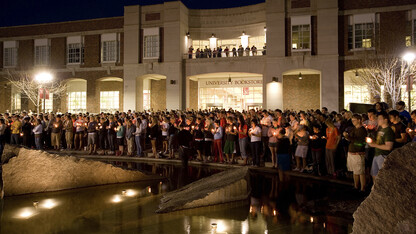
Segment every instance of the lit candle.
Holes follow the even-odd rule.
[[[22,133],[20,133],[20,136],[23,137],[25,135]]]
[[[310,217],[310,222],[313,223],[314,222],[314,218],[312,217]]]
[[[322,136],[322,139],[326,139],[326,137],[324,136]]]
[[[408,129],[408,131],[410,134],[413,130],[412,129]]]
[[[54,124],[54,127],[57,128],[58,126],[58,124]]]
[[[368,143],[372,143],[372,139],[370,137],[366,137],[366,142]]]
[[[232,128],[235,130],[238,128],[235,126]]]
[[[192,128],[192,130],[196,127],[194,126],[190,127]]]
[[[313,139],[313,136],[308,137],[311,139]]]
[[[273,135],[276,136],[276,132],[273,132]]]
[[[273,216],[276,216],[277,214],[277,212],[274,208],[273,210]]]
[[[148,126],[151,127],[151,123],[149,123]]]

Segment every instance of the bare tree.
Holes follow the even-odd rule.
[[[414,77],[416,70],[416,62],[409,64],[401,58],[396,56],[395,54],[386,54],[375,57],[365,57],[361,60],[363,69],[359,69],[356,71],[357,76],[353,78],[355,83],[363,85],[367,85],[371,95],[378,95],[385,98],[383,99],[391,106],[401,100],[402,86],[406,86],[408,77]]]
[[[40,97],[40,87],[45,88],[49,90],[49,93],[53,93],[53,98],[60,98],[65,94],[67,87],[65,83],[60,81],[54,80],[47,84],[42,85],[37,82],[32,74],[25,72],[15,72],[7,71],[7,74],[3,77],[9,82],[16,88],[18,92],[25,95],[28,99],[36,108],[38,114],[40,108],[42,105],[42,101]]]

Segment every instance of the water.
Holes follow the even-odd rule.
[[[289,182],[281,183],[276,175],[251,174],[252,193],[250,199],[245,201],[162,214],[155,213],[163,193],[176,189],[194,181],[221,171],[197,167],[191,167],[185,170],[179,166],[136,163],[124,163],[118,162],[113,164],[135,170],[140,170],[155,174],[160,174],[168,179],[161,181],[117,184],[70,190],[35,194],[11,197],[6,197],[3,202],[3,209],[0,228],[0,233],[117,233],[272,233],[347,233],[351,231],[352,223],[351,212],[346,212],[349,202],[345,203],[345,195],[346,188],[305,180],[291,178]]]

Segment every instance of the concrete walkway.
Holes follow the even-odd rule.
[[[88,159],[102,161],[110,161],[133,162],[149,163],[168,164],[173,164],[182,165],[180,158],[179,160],[177,154],[175,155],[176,159],[158,158],[154,158],[146,156],[145,157],[129,156],[101,155],[88,155],[88,151],[65,151],[67,150],[57,151],[50,150],[47,152],[54,154],[62,155],[71,156]],[[336,179],[331,177],[325,176],[316,176],[308,173],[304,173],[292,171],[286,171],[285,174],[291,177],[297,177],[325,182],[338,184],[352,186],[353,184],[352,180],[344,179]],[[237,160],[238,164],[205,163],[200,161],[193,160],[189,161],[188,165],[195,166],[200,166],[212,168],[222,169],[235,168],[244,166],[242,160]],[[272,168],[272,162],[266,162],[264,167],[260,167],[248,166],[250,170],[256,172],[274,174],[278,174],[278,170]],[[147,151],[144,155],[151,155],[151,153]]]

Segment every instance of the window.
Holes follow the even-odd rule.
[[[310,48],[310,25],[293,25],[292,28],[292,49],[295,50],[309,50]]]
[[[159,36],[157,35],[150,35],[144,37],[144,57],[147,58],[158,58],[159,56]]]
[[[291,17],[291,40],[292,50],[310,50],[311,48],[311,20],[310,22],[311,17],[309,16],[294,16],[296,17]]]
[[[117,33],[112,33],[110,34],[102,34],[101,37],[102,42],[101,44],[102,62],[118,62],[119,60],[120,55],[119,34]]]
[[[377,23],[376,16],[375,14],[364,14],[360,15],[349,16],[348,36],[348,49],[350,50],[354,49],[358,49],[375,48],[375,35]]]
[[[82,112],[86,112],[86,92],[69,92],[68,95],[68,112],[77,113]]]
[[[157,27],[153,27],[155,28],[144,28],[143,31],[143,49],[144,53],[143,54],[143,58],[152,59],[157,59],[159,58],[160,46],[160,42],[159,33],[160,29]]]
[[[46,105],[46,112],[52,112],[53,110],[53,93],[49,93],[49,98],[47,99],[45,99],[45,106],[43,103],[43,99],[40,100],[41,104],[41,110],[43,111]]]
[[[350,84],[344,86],[344,98],[345,108],[349,110],[349,104],[352,103],[365,103],[370,104],[370,92],[369,94],[368,86],[364,85],[354,85]]]
[[[374,36],[374,24],[372,23],[365,23],[361,24],[355,24],[354,27],[354,34],[355,34],[354,38],[355,44],[355,48],[369,48],[373,47],[372,43]]]
[[[149,101],[151,101],[150,90],[143,90],[143,109],[146,110],[150,110],[151,106],[151,102]]]
[[[84,51],[84,50],[83,46],[79,43],[73,43],[67,45],[67,63],[70,64],[78,64],[83,63]]]
[[[17,64],[17,48],[4,48],[4,67],[15,67]]]
[[[49,65],[50,55],[50,44],[48,39],[36,39],[35,42],[35,65],[42,66]]]
[[[413,45],[415,45],[416,43],[416,19],[414,19],[413,22]],[[416,15],[414,16],[415,18],[416,16]]]
[[[101,112],[112,113],[119,110],[119,91],[103,91],[101,92],[100,93],[100,108]]]
[[[14,93],[12,96],[12,111],[16,112],[17,111],[21,111],[21,94],[19,93]]]
[[[18,42],[16,41],[4,41],[3,46],[3,66],[6,67],[13,67],[17,66],[17,58]]]

